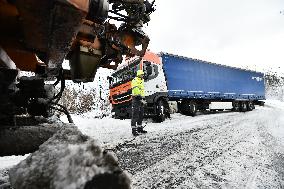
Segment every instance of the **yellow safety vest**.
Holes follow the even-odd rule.
[[[131,84],[132,90],[132,95],[135,96],[141,95],[143,97],[145,96],[144,85],[144,79],[138,78],[140,77],[136,77],[132,80]]]

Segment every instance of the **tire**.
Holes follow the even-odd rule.
[[[248,111],[248,107],[247,102],[243,101],[241,102],[240,103],[240,110],[241,112],[245,112]]]
[[[153,119],[156,122],[160,123],[164,121],[165,121],[165,120],[167,116],[168,108],[167,103],[163,100],[159,100],[156,105],[156,114]]]
[[[186,101],[182,102],[181,109],[182,107],[181,111],[183,114],[191,116],[195,116],[197,112],[197,105],[195,101],[191,100],[192,101]]]
[[[191,116],[195,116],[197,112],[197,105],[195,101],[190,101],[190,108],[189,115]]]
[[[233,104],[233,111],[238,112],[240,111],[240,103],[238,101],[234,101]]]
[[[252,111],[255,107],[254,108],[254,103],[251,101],[250,101],[247,103],[247,107],[248,111]]]

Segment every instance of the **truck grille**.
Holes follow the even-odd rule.
[[[128,90],[127,92],[120,94],[111,96],[111,103],[116,104],[122,103],[128,101],[130,101],[132,98],[132,90]]]

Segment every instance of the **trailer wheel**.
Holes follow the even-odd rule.
[[[233,111],[239,112],[240,110],[240,103],[238,101],[234,101],[233,104]]]
[[[248,111],[248,107],[247,102],[243,101],[241,102],[240,103],[240,110],[241,112],[245,112]]]
[[[194,116],[196,115],[197,111],[197,106],[196,102],[192,100],[193,101],[190,101],[189,105],[190,103],[190,110],[189,108],[190,112],[189,110],[189,115]]]
[[[254,108],[254,103],[251,101],[250,100],[247,104],[247,107],[248,111],[252,111]]]
[[[163,100],[159,100],[156,105],[156,114],[153,118],[153,120],[156,122],[160,122],[158,123],[165,121],[167,115],[168,109],[168,107],[165,101]]]
[[[192,101],[186,101],[182,102],[181,111],[183,114],[191,116],[195,116],[197,112],[197,105],[195,101],[191,100]]]

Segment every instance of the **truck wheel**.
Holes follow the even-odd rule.
[[[160,122],[158,123],[165,121],[167,114],[167,109],[168,107],[165,101],[164,100],[160,100],[157,102],[156,109],[156,116],[152,119],[156,122]]]
[[[241,102],[240,103],[240,111],[242,112],[246,112],[248,109],[247,102],[243,101]]]
[[[254,106],[253,102],[251,101],[250,100],[247,104],[247,107],[248,111],[252,111],[254,109],[253,105]]]
[[[240,103],[238,101],[234,101],[233,104],[233,111],[239,112],[240,110]]]

